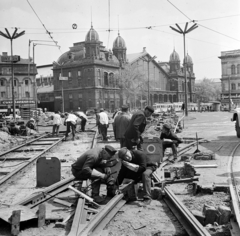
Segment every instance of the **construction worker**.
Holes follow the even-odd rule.
[[[173,157],[169,159],[169,161],[173,161],[177,159],[177,148],[180,143],[182,143],[182,139],[178,138],[176,134],[171,131],[171,128],[169,124],[164,124],[162,128],[162,131],[160,137],[161,140],[168,139],[172,140],[170,141],[163,141],[163,155],[166,149],[167,148],[171,148],[172,150]]]
[[[74,142],[75,138],[75,134],[77,121],[78,117],[76,115],[72,114],[66,112],[64,115],[65,116],[65,120],[64,122],[66,126],[65,141],[67,140],[68,135],[70,131],[71,128],[72,134],[72,139]]]
[[[125,142],[125,138],[124,135],[127,128],[130,122],[131,116],[130,112],[129,114],[128,111],[128,106],[124,105],[123,105],[121,109],[122,112],[115,117],[113,124],[113,128],[115,139],[120,141],[120,146],[121,148],[126,146]]]
[[[28,129],[36,130],[36,123],[34,119],[35,118],[30,118],[30,120],[26,123],[26,127],[30,128]]]
[[[81,127],[80,131],[85,132],[85,128],[87,121],[88,120],[86,114],[85,116],[84,112],[80,111],[76,111],[78,112],[73,113],[81,119]]]
[[[52,116],[53,124],[52,135],[54,136],[55,132],[57,137],[59,134],[59,128],[62,123],[62,119],[59,113],[60,112],[55,111],[55,112]]]
[[[151,106],[147,106],[144,111],[138,110],[140,111],[135,112],[132,117],[126,131],[124,135],[125,137],[126,147],[131,150],[132,148],[133,150],[133,146],[137,146],[137,149],[141,150],[142,149],[141,147],[142,139],[141,135],[144,131],[146,126],[146,118],[150,117],[154,111],[154,110]]]
[[[99,196],[101,180],[106,183],[107,187],[107,196],[112,197],[115,193],[114,188],[115,184],[115,180],[111,174],[111,169],[108,165],[108,161],[115,155],[116,151],[112,146],[107,145],[103,148],[101,147],[97,147],[89,150],[80,156],[72,166],[72,173],[74,177],[78,180],[83,180],[92,179],[92,197],[96,203],[101,203],[104,199]]]
[[[121,160],[122,160],[122,165],[117,179],[119,185],[122,184],[124,178],[135,180],[135,182],[139,182],[141,179],[143,183],[143,196],[145,204],[150,204],[151,202],[151,176],[153,172],[157,169],[158,165],[158,163],[153,162],[143,151],[137,150],[129,150],[125,147],[119,150],[118,155]]]
[[[100,109],[99,118],[99,125],[101,132],[103,141],[107,141],[107,130],[109,126],[109,120],[108,116],[104,110],[103,108]]]

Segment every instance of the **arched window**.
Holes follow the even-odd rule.
[[[108,86],[109,85],[108,80],[108,73],[106,72],[104,72],[104,85]]]
[[[185,84],[186,83],[182,82],[182,91],[185,91]]]
[[[240,64],[238,64],[237,67],[237,74],[240,74]]]
[[[231,90],[236,90],[236,85],[237,84],[233,83],[231,85]]]
[[[232,65],[231,68],[231,74],[235,74],[235,65]]]

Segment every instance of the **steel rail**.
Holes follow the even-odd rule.
[[[27,145],[32,143],[40,139],[48,136],[50,134],[45,134],[37,138],[23,144],[15,147],[5,152],[0,154],[0,158],[1,157],[14,151],[25,146],[27,146]]]
[[[80,232],[78,230],[77,236],[87,236],[96,235],[96,233],[101,231],[102,230],[103,230],[106,225],[112,218],[120,209],[126,202],[127,201],[121,199],[124,197],[124,194],[122,193],[118,195],[115,195],[99,213],[95,215],[93,219],[88,223],[88,225],[83,228]]]
[[[15,204],[20,205],[28,206],[31,208],[33,208],[41,203],[46,201],[50,199],[60,193],[68,189],[69,184],[70,184],[76,179],[72,176],[64,180],[58,182],[46,188],[42,191],[40,193],[34,194],[33,194]],[[93,148],[95,144],[96,140],[97,133],[96,131],[88,130],[91,132],[95,132],[93,139],[91,143],[91,148]]]
[[[235,155],[236,152],[240,145],[240,143],[238,143],[235,147],[230,155],[230,157],[228,163],[228,180],[230,193],[232,201],[233,210],[235,214],[235,218],[238,225],[238,231],[240,231],[240,198],[238,192],[237,185],[234,174],[233,166],[233,162]]]
[[[165,196],[164,200],[173,213],[177,218],[187,232],[190,236],[211,236],[211,235],[201,224],[193,215],[175,195],[168,187],[164,187],[165,192]]]
[[[12,171],[3,178],[0,181],[0,186],[10,179],[20,171],[22,170],[38,159],[40,156],[44,154],[59,143],[62,142],[62,141],[64,137],[60,137],[62,138],[58,138],[60,139],[54,143],[47,148],[43,151],[39,153],[30,159],[24,164],[21,166],[20,166]]]

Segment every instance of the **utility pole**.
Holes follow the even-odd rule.
[[[13,47],[12,43],[13,39],[15,39],[25,34],[25,31],[23,31],[19,33],[17,33],[17,29],[18,30],[16,27],[14,32],[11,36],[7,28],[5,28],[5,30],[7,34],[4,33],[0,31],[0,35],[8,39],[10,39],[11,51],[11,65],[12,81],[12,98],[13,112],[13,116],[14,122],[16,117],[15,110],[15,103],[14,86],[14,74],[13,57]]]
[[[231,110],[231,102],[232,104],[231,97],[231,87],[230,78],[230,74],[228,77],[229,91],[229,113]]]
[[[184,69],[185,85],[185,116],[188,116],[188,99],[187,95],[188,96],[187,79],[187,74],[186,61],[186,57],[185,40],[185,35],[190,32],[197,28],[198,27],[196,23],[193,25],[188,29],[187,30],[188,24],[188,23],[185,24],[185,28],[183,31],[178,24],[174,24],[176,25],[178,29],[174,28],[175,27],[170,26],[170,28],[178,33],[183,34],[184,50]]]
[[[140,58],[140,59],[148,63],[147,66],[148,64],[148,97],[147,104],[150,105],[151,105],[150,102],[150,79],[149,72],[150,74],[149,67],[149,63],[158,57],[154,56],[149,58],[141,57]]]

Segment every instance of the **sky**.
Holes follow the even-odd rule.
[[[176,27],[176,22],[182,29],[188,21],[190,26],[194,24],[193,19],[199,27],[186,35],[186,51],[193,60],[196,79],[201,80],[204,78],[214,79],[221,78],[221,61],[218,57],[221,55],[221,51],[226,51],[240,49],[240,0],[194,0],[0,0],[0,31],[5,32],[6,27],[12,35],[14,28],[18,28],[18,33],[25,31],[25,35],[13,40],[13,55],[19,55],[23,58],[28,58],[29,50],[29,40],[41,40],[31,42],[30,55],[33,58],[33,43],[37,44],[35,47],[35,62],[37,66],[42,65],[50,64],[55,61],[75,43],[83,41],[92,24],[94,29],[98,32],[100,40],[106,48],[112,49],[113,42],[118,35],[118,29],[120,34],[125,41],[127,48],[127,54],[142,52],[144,46],[147,52],[152,56],[157,56],[156,61],[167,62],[174,49],[179,55],[182,64],[184,55],[183,39],[182,35],[172,30],[169,26]],[[0,53],[5,52],[11,53],[10,40],[0,36]],[[77,29],[73,29],[72,24],[77,24]],[[56,41],[60,48],[56,47],[54,41]],[[52,40],[47,32],[50,32]],[[43,45],[39,44],[48,44],[53,46]]]

